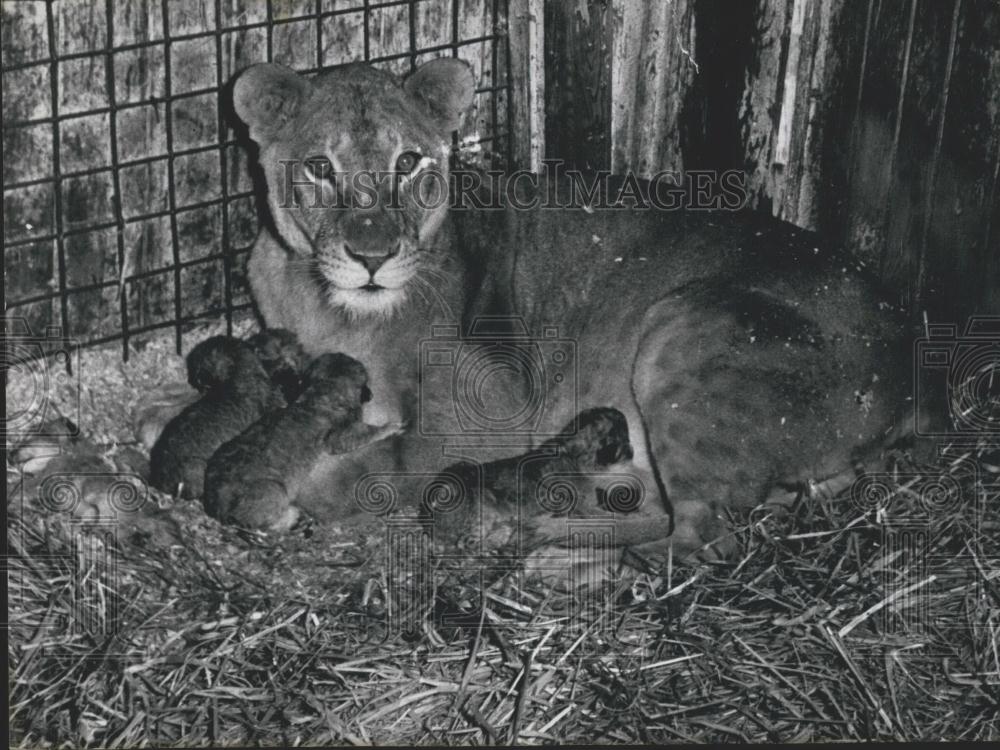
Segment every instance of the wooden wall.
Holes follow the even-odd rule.
[[[1000,4],[991,0],[321,0],[31,0],[2,3],[5,293],[7,301],[36,300],[13,309],[35,327],[66,322],[69,334],[85,339],[110,338],[247,303],[242,254],[253,240],[257,222],[245,157],[220,106],[219,90],[241,67],[270,58],[304,71],[370,57],[401,73],[434,56],[456,54],[474,64],[480,89],[463,135],[495,163],[539,169],[543,157],[565,159],[577,168],[654,171],[693,169],[744,169],[754,204],[850,248],[897,290],[899,302],[940,315],[1000,310]]]
[[[218,315],[225,307],[249,303],[243,276],[244,256],[258,229],[245,151],[235,141],[224,88],[235,73],[254,62],[273,60],[303,72],[369,58],[402,75],[433,56],[456,55],[473,64],[479,91],[461,134],[472,157],[505,164],[509,147],[506,48],[501,0],[69,0],[2,2],[4,247],[6,304],[36,300],[10,309],[10,314],[26,317],[34,331],[63,323],[69,336],[90,342],[172,325],[181,317]]]
[[[738,168],[746,171],[753,204],[801,226],[821,231],[830,242],[847,246],[879,273],[913,312],[944,316],[1000,312],[1000,4],[990,0],[823,0],[576,0],[545,6],[546,116],[543,153],[575,164],[630,169],[647,176],[661,170]]]

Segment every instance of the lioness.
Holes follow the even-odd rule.
[[[840,473],[879,445],[900,416],[906,376],[902,328],[878,308],[875,293],[853,266],[777,223],[730,212],[571,208],[492,211],[455,209],[430,197],[441,181],[420,179],[429,170],[447,176],[451,136],[473,98],[470,66],[456,59],[434,59],[403,80],[361,63],[307,78],[276,64],[257,64],[239,75],[233,90],[235,110],[257,145],[273,225],[260,233],[249,259],[249,282],[266,325],[293,330],[309,353],[344,351],[367,366],[374,398],[364,416],[371,423],[406,422],[407,434],[348,456],[324,458],[297,503],[319,518],[342,517],[353,509],[356,482],[368,473],[433,473],[462,457],[480,460],[516,454],[556,434],[582,409],[611,406],[626,415],[635,455],[629,466],[649,495],[636,513],[617,518],[624,543],[654,542],[670,536],[675,551],[721,554],[706,544],[724,534],[719,511],[728,505],[757,503],[775,488],[793,488]],[[365,172],[390,172],[394,179],[360,183],[349,178]],[[565,185],[541,183],[539,192],[562,191]],[[447,448],[472,442],[488,447]]]

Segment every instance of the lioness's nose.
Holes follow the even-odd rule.
[[[398,240],[394,247],[387,252],[381,251],[374,251],[369,248],[362,251],[356,250],[349,245],[345,244],[344,249],[347,255],[361,264],[367,269],[370,274],[374,274],[383,264],[398,252],[399,246]]]
[[[356,211],[347,218],[342,227],[344,248],[347,255],[364,266],[373,275],[385,262],[399,251],[400,241],[399,229],[384,210]]]

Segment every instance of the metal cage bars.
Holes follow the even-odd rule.
[[[4,250],[52,242],[55,246],[55,290],[6,299],[6,315],[33,304],[58,300],[58,318],[66,346],[70,345],[70,295],[118,287],[119,331],[71,342],[84,348],[121,340],[123,360],[128,360],[130,338],[156,330],[174,327],[177,352],[183,351],[183,327],[190,322],[225,316],[227,331],[232,332],[233,314],[249,308],[251,303],[233,304],[233,262],[250,248],[233,246],[230,228],[230,208],[236,201],[252,198],[254,191],[230,190],[228,150],[239,142],[228,136],[229,127],[221,106],[218,113],[216,143],[175,149],[173,103],[203,95],[218,95],[228,82],[224,64],[224,35],[262,29],[266,35],[265,60],[274,61],[274,30],[281,25],[311,21],[316,24],[315,66],[297,68],[305,75],[347,64],[324,65],[324,19],[351,14],[362,14],[364,61],[382,63],[410,58],[410,71],[416,68],[419,55],[446,51],[458,58],[462,46],[489,43],[492,84],[476,88],[476,94],[490,94],[490,134],[476,143],[507,141],[506,158],[510,162],[509,118],[507,132],[500,133],[498,93],[506,92],[508,118],[510,110],[510,54],[507,48],[506,65],[500,76],[500,44],[509,44],[504,23],[507,16],[507,0],[482,0],[491,5],[492,33],[464,38],[460,34],[460,0],[451,0],[451,37],[449,42],[419,46],[415,7],[430,0],[360,0],[361,5],[323,10],[323,0],[315,0],[313,12],[276,19],[272,0],[266,0],[266,20],[224,25],[221,0],[214,2],[214,29],[172,35],[169,0],[159,2],[163,37],[115,45],[115,0],[104,0],[105,38],[104,48],[60,54],[57,43],[57,23],[54,0],[47,0],[44,7],[48,57],[2,65],[2,74],[46,66],[50,77],[49,116],[4,121],[4,130],[50,125],[53,161],[49,175],[3,182],[4,193],[52,184],[52,231],[4,241]],[[120,278],[69,285],[66,239],[104,230],[115,230],[115,249]],[[108,115],[109,164],[81,169],[62,170],[60,125],[66,122],[94,115]],[[116,96],[116,53],[162,47],[163,95],[119,103]],[[165,153],[122,159],[118,141],[117,113],[150,105],[164,108]],[[104,58],[104,83],[107,105],[60,113],[60,63],[95,58]],[[111,183],[111,219],[66,226],[63,186],[68,180],[107,173]],[[126,275],[127,257],[125,230],[127,226],[164,218],[169,224],[171,264]],[[171,45],[202,39],[214,39],[215,85],[173,93]],[[122,198],[121,170],[162,163],[166,164],[167,208],[125,216]],[[130,325],[127,298],[128,284],[166,274],[173,274],[173,317],[145,325]],[[178,205],[175,169],[176,159],[218,151],[219,197]],[[221,214],[220,251],[185,260],[181,258],[177,214],[218,206]],[[184,314],[181,275],[184,269],[221,261],[223,281],[221,307],[194,314]],[[409,6],[408,51],[376,56],[371,55],[371,21],[373,10]]]

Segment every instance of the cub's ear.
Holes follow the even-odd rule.
[[[273,63],[262,63],[251,66],[239,75],[233,87],[233,102],[236,113],[248,127],[250,136],[261,145],[268,143],[287,121],[295,117],[301,106],[311,94],[312,86],[311,82],[285,66]]]
[[[418,100],[438,122],[442,130],[449,133],[458,128],[462,117],[471,104],[474,92],[474,79],[471,67],[467,62],[452,58],[437,58],[422,65],[405,79],[404,86],[406,92]]]

